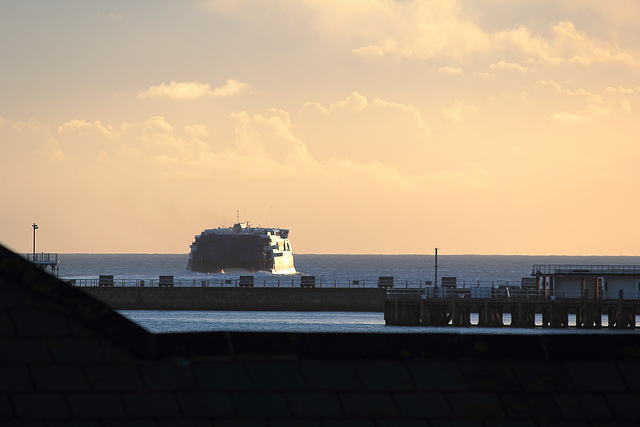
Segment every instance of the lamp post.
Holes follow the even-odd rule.
[[[438,263],[437,258],[438,252],[438,248],[435,248],[435,280],[434,284],[437,288],[438,278]]]
[[[38,225],[34,222],[32,225],[33,229],[33,261],[36,261],[36,230],[38,229]]]

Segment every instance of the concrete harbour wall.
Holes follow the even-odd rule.
[[[340,311],[363,312],[383,312],[384,306],[385,290],[376,288],[223,288],[208,287],[204,288],[171,287],[157,288],[131,287],[81,287],[80,289],[98,299],[114,309],[129,310],[200,310],[223,311]]]

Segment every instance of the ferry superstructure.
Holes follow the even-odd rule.
[[[228,272],[232,270],[245,270],[249,272],[264,271],[276,274],[292,274],[296,272],[287,229],[260,227],[251,227],[248,222],[238,222],[231,227],[207,229],[195,236],[194,241],[190,246],[191,251],[189,257],[187,268],[192,271],[210,273]]]

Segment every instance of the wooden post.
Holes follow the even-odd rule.
[[[450,307],[451,307],[450,311],[451,317],[451,321],[453,326],[459,326],[459,323],[456,314],[456,309],[455,298],[453,295],[451,298],[451,303]]]
[[[399,302],[400,301],[396,300],[394,305],[395,311],[394,313],[395,317],[395,324],[397,325],[399,321]]]
[[[426,305],[428,306],[424,306],[423,319],[423,325],[426,326],[430,326],[432,325],[431,316],[431,312],[430,305]]]
[[[496,314],[497,326],[504,326],[504,306],[500,306],[496,308]]]
[[[484,307],[480,320],[481,326],[485,327],[489,326],[489,304],[488,300],[484,300]]]
[[[626,328],[627,326],[627,320],[625,315],[624,317],[623,308],[623,289],[620,289],[619,292],[618,301],[618,305],[616,323],[616,327],[619,329]]]
[[[589,302],[589,290],[585,287],[583,298],[583,321],[582,326],[589,329],[594,327],[594,316],[592,308]]]

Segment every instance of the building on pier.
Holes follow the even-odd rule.
[[[51,274],[58,278],[59,268],[59,263],[58,254],[54,253],[31,253],[26,255],[27,260],[40,267],[45,270],[50,270]]]
[[[614,299],[619,297],[621,291],[624,299],[640,299],[640,265],[550,265],[538,264],[533,265],[532,274],[536,279],[536,287],[538,294],[544,297],[573,298],[580,298],[585,297],[599,299]]]

